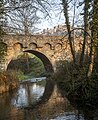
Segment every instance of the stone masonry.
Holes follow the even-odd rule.
[[[31,53],[35,55],[41,59],[44,65],[46,70],[50,72],[56,70],[56,62],[58,62],[60,60],[65,60],[65,59],[69,61],[70,60],[72,60],[72,57],[70,51],[70,47],[68,42],[68,38],[63,36],[54,36],[38,35],[31,35],[27,36],[21,35],[6,35],[3,42],[7,45],[7,52],[5,57],[1,65],[3,70],[6,70],[8,65],[11,61],[11,60],[16,59],[19,54],[23,52],[26,52]],[[76,38],[77,42],[76,47],[76,51],[79,51],[80,49],[81,44],[81,40],[80,38]],[[80,45],[77,46],[77,44],[78,44]]]

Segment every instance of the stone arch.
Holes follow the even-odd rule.
[[[55,46],[55,50],[61,50],[62,48],[62,44],[61,43],[57,43]]]
[[[36,49],[37,48],[37,44],[33,42],[29,44],[30,49]]]
[[[48,58],[43,54],[40,52],[33,50],[26,50],[28,51],[23,51],[26,52],[31,53],[38,57],[43,63],[46,71],[50,73],[53,72],[54,72],[52,64]]]
[[[44,44],[45,48],[46,49],[52,49],[52,45],[50,43],[46,43]]]
[[[18,42],[14,44],[13,47],[15,50],[19,49],[17,50],[21,49],[20,50],[23,48],[23,44]]]

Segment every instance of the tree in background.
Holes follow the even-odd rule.
[[[10,12],[9,15],[11,22],[10,20],[9,26],[12,31],[10,32],[14,33],[18,33],[26,35],[31,34],[32,34],[38,29],[34,26],[39,22],[39,18],[37,14],[38,9],[35,7],[33,5],[32,1],[28,1],[31,3],[29,5],[25,7],[21,7],[17,9],[14,9],[16,10]]]
[[[96,0],[94,0],[93,3],[92,15],[91,18],[92,18],[91,25],[91,30],[92,36],[91,45],[90,58],[88,71],[87,75],[88,73],[88,78],[90,76],[93,70],[94,64],[96,63],[95,67],[97,64],[98,66],[98,1]],[[98,71],[97,72],[98,74]]]
[[[80,69],[84,67],[85,65],[84,66],[85,58],[86,46],[89,41],[90,41],[90,49],[89,60],[87,72],[87,76],[86,76],[87,78],[90,77],[91,74],[93,69],[94,60],[95,52],[94,53],[95,49],[95,43],[97,46],[98,36],[98,9],[97,11],[98,7],[98,2],[96,0],[90,1],[92,0],[82,0],[84,1],[79,1],[78,4],[74,3],[76,2],[75,0],[73,5],[76,5],[77,8],[78,6],[78,8],[82,6],[82,9],[79,10],[83,10],[78,13],[84,17],[82,17],[83,23],[83,27],[79,29],[82,29],[84,31],[83,35],[84,39],[82,44],[82,48],[79,54],[80,54],[80,63],[79,61],[78,65]],[[73,45],[73,37],[71,33],[73,32],[70,32],[74,30],[71,29],[71,25],[69,11],[69,6],[73,3],[70,3],[74,1],[73,0],[69,1],[70,0],[62,0],[63,9],[65,18],[65,22],[67,27],[68,35],[68,39],[70,46],[70,48],[73,59],[74,64],[77,65],[76,58],[76,53],[74,48],[75,44],[74,46],[75,42]],[[93,27],[88,27],[91,25]],[[74,14],[74,18],[76,17]],[[88,32],[91,31],[93,32]],[[89,35],[89,40],[88,38]],[[92,16],[91,14],[92,12]]]
[[[37,24],[39,23],[41,19],[48,17],[50,17],[49,12],[51,8],[50,9],[50,5],[48,1],[44,0],[28,0],[30,1],[26,0],[24,1],[22,0],[6,0],[5,3],[5,7],[7,12],[8,20],[9,20],[8,23],[8,32],[15,33],[15,32],[24,34],[28,32],[32,34],[34,34],[35,31],[39,29],[36,27],[36,23]]]
[[[25,1],[23,0],[6,0],[2,1],[4,2],[4,12],[5,12],[8,19],[7,19],[8,24],[6,26],[7,30],[5,31],[8,33],[16,34],[14,33],[24,34],[25,38],[24,41],[25,39],[24,43],[25,41],[25,46],[27,46],[28,42],[27,40],[28,36],[29,35],[34,34],[34,33],[37,29],[36,25],[40,20],[38,19],[42,19],[44,16],[44,18],[48,16],[49,17],[50,17],[48,11],[50,8],[50,4],[45,0],[28,0],[30,1],[26,0]],[[28,57],[28,53],[24,53],[27,57],[28,71],[29,71]]]

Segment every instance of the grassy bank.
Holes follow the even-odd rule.
[[[18,78],[16,74],[16,72],[12,71],[2,71],[4,72],[0,72],[0,93],[2,93],[13,90],[14,89],[18,86]]]

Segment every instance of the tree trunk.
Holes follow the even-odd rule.
[[[88,39],[88,34],[87,36],[88,28],[88,11],[89,1],[88,0],[84,0],[84,5],[85,3],[84,8],[84,31],[85,29],[84,34],[84,39],[82,47],[82,50],[80,58],[80,67],[84,66],[83,65],[84,57],[85,53],[85,49],[86,43]]]
[[[68,33],[68,38],[70,46],[71,52],[73,59],[74,64],[76,64],[75,53],[72,42],[72,38],[71,33],[69,20],[68,13],[68,4],[66,0],[62,0],[64,10],[64,14],[66,22],[67,29]]]
[[[73,18],[72,22],[73,20],[72,24],[73,34],[73,41],[72,42],[74,52],[75,50],[75,29],[74,31],[75,24],[75,20],[76,8],[76,4],[77,0],[74,0],[74,5],[73,3],[74,7]]]
[[[95,56],[98,57],[98,51],[97,52],[96,47],[98,49],[98,45],[97,47],[98,41],[98,4],[97,0],[94,0],[93,11],[93,15],[92,28],[92,42],[91,49],[90,62],[87,74],[88,79],[91,75],[93,70],[94,64],[95,60],[94,62]],[[97,59],[98,59],[98,58],[97,57]]]

